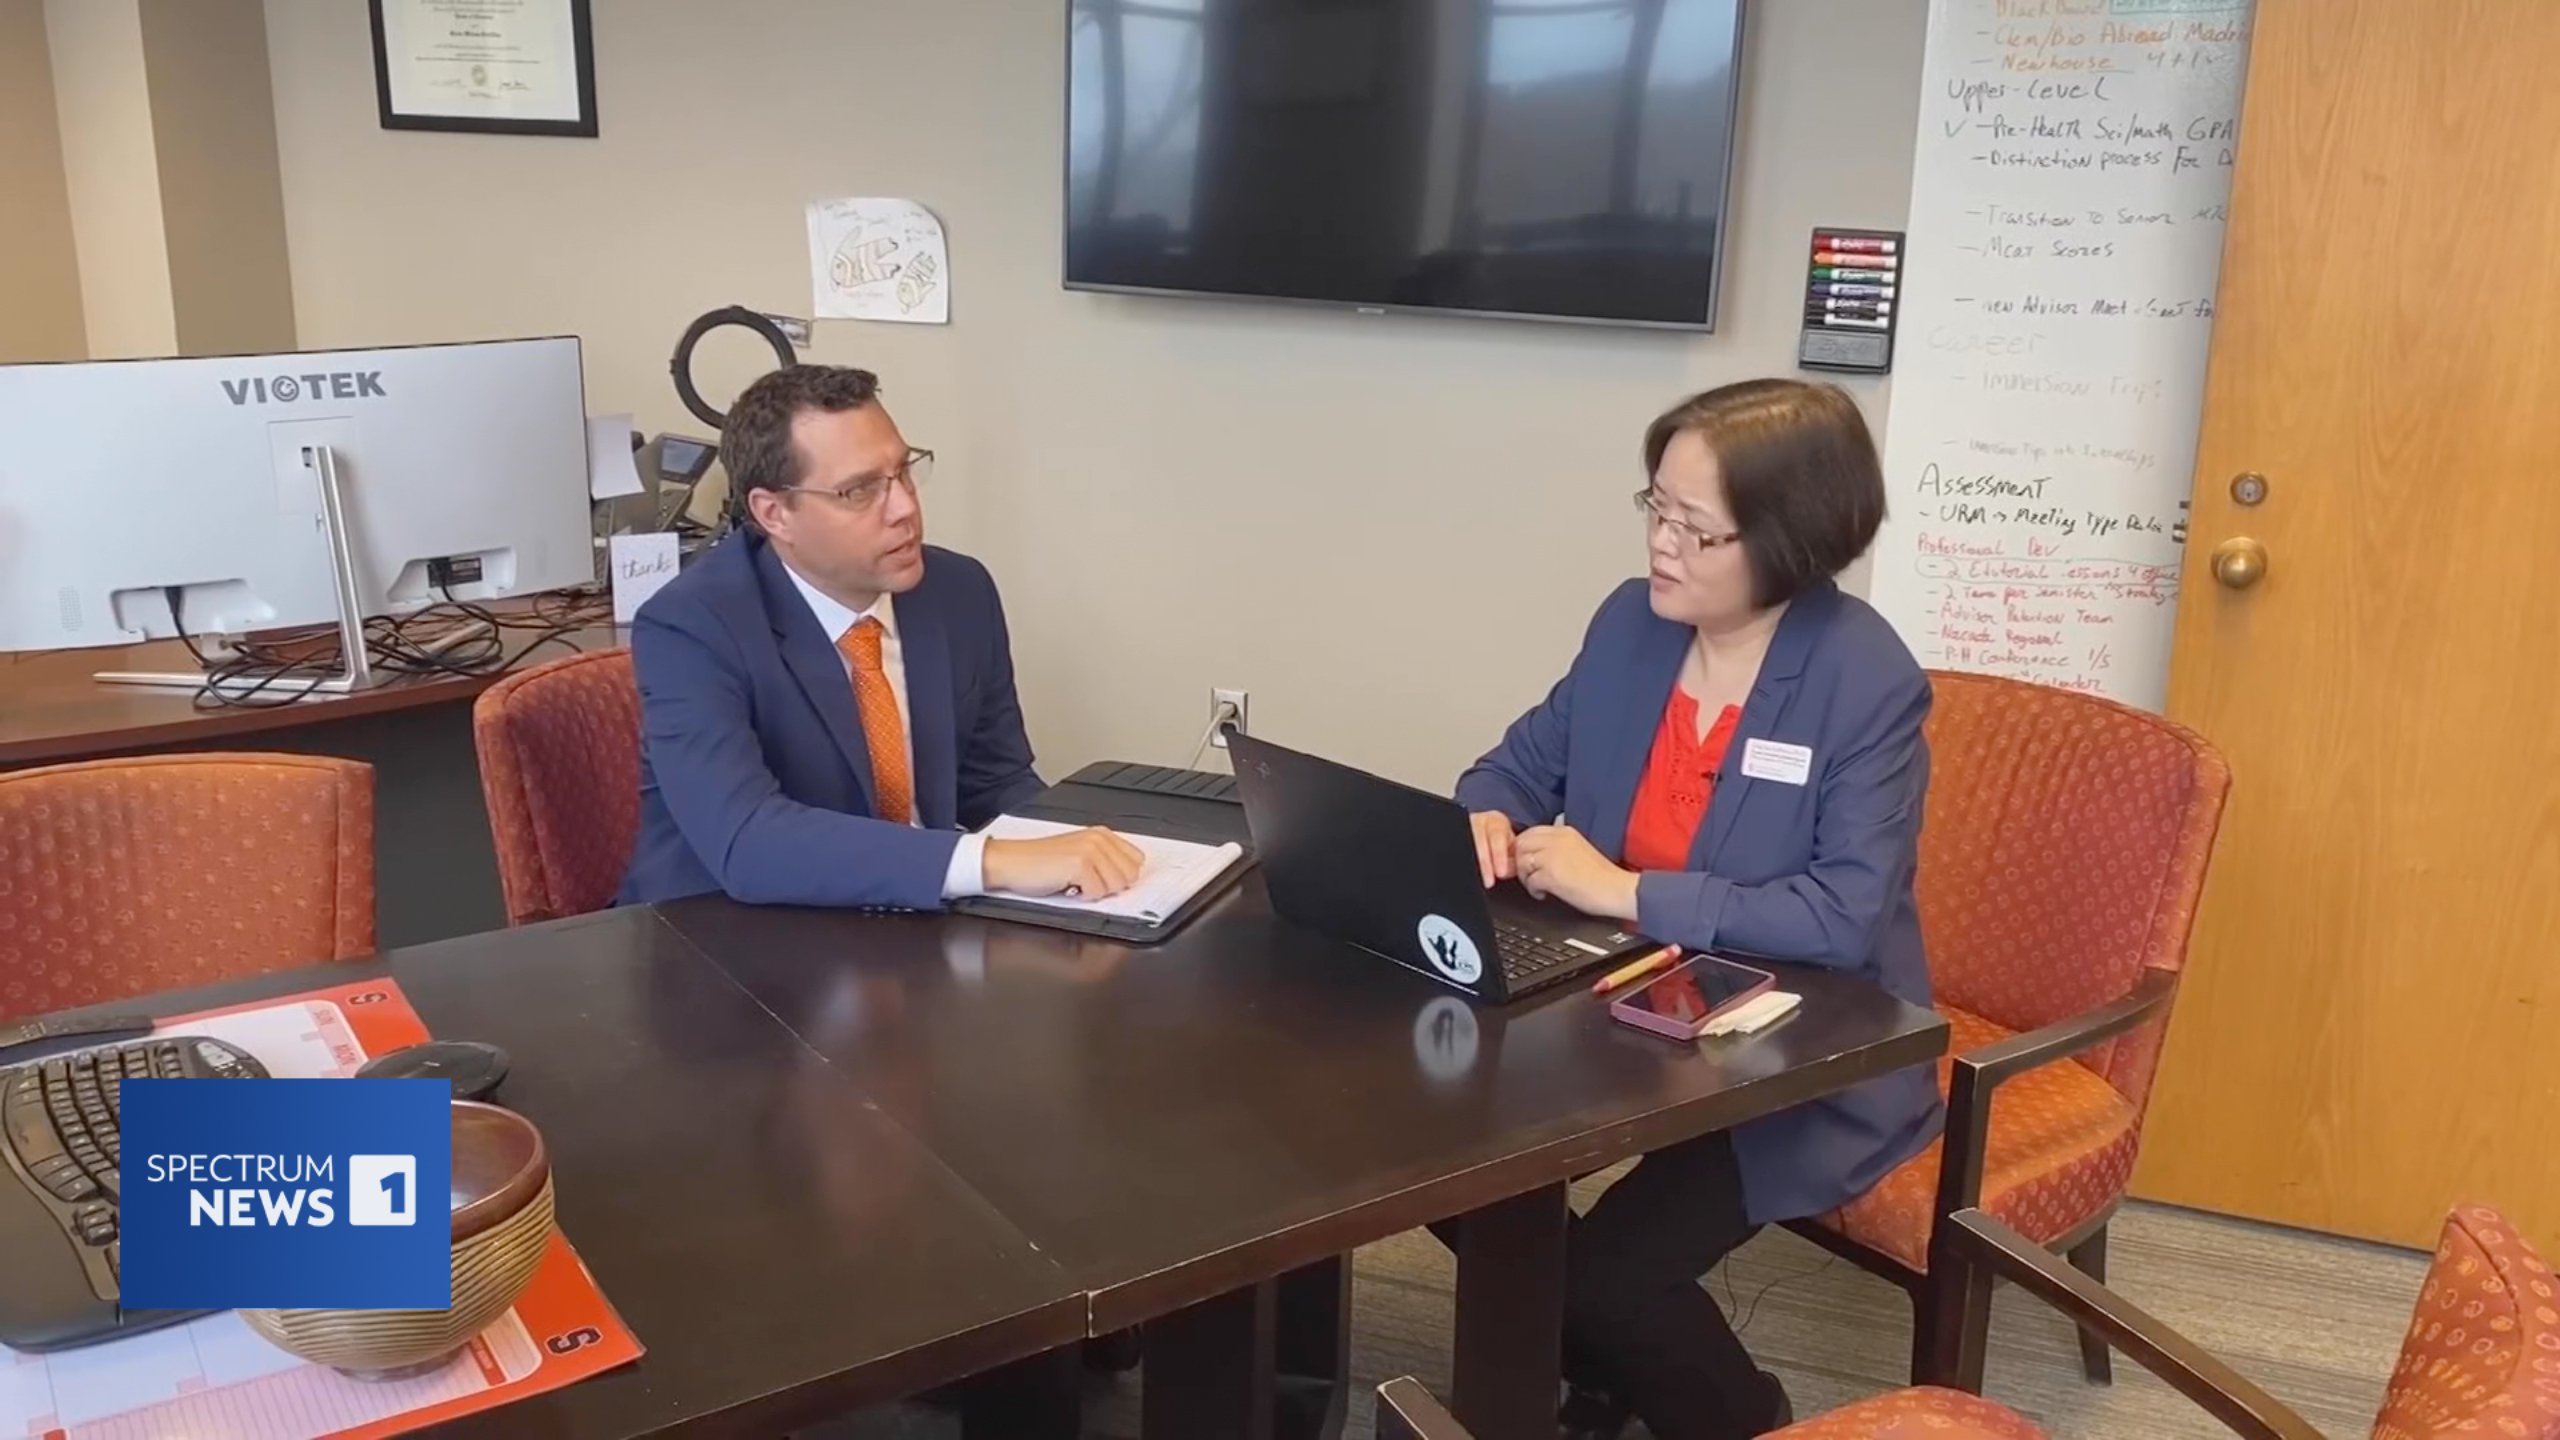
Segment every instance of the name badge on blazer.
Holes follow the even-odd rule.
[[[1742,774],[1751,779],[1772,781],[1797,786],[1804,786],[1810,778],[1813,754],[1809,747],[1770,740],[1754,738],[1746,742],[1741,765]]]

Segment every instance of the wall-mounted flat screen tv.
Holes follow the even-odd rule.
[[[1727,235],[1743,0],[1069,0],[1064,279],[1068,288],[1214,295],[1711,329]]]

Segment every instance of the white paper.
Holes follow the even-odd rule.
[[[1799,994],[1773,990],[1765,992],[1731,1011],[1708,1022],[1702,1029],[1703,1035],[1754,1034],[1795,1010],[1802,1000]]]
[[[589,416],[586,422],[590,496],[599,501],[643,494],[645,487],[634,462],[630,441],[633,425],[632,414]]]
[[[1160,923],[1243,858],[1241,846],[1233,843],[1212,846],[1162,837],[1115,831],[1146,856],[1137,883],[1116,895],[1099,899],[1063,896],[1036,897],[1005,894],[1006,899],[1059,909]],[[989,824],[983,832],[990,840],[1038,840],[1065,834],[1084,827],[1006,815]]]
[[[935,324],[948,323],[948,264],[942,224],[926,209],[911,200],[872,197],[810,202],[807,209],[815,314],[818,318],[848,318]]]
[[[630,625],[642,604],[676,577],[680,565],[677,536],[662,532],[610,536],[610,565],[615,624]]]

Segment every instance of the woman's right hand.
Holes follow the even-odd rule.
[[[1515,825],[1507,815],[1497,811],[1473,812],[1470,818],[1483,884],[1488,890],[1500,881],[1516,878],[1514,847],[1516,838]]]

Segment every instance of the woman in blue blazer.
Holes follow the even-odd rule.
[[[1873,440],[1853,402],[1835,387],[1772,379],[1730,385],[1688,399],[1655,420],[1645,439],[1648,572],[1603,602],[1567,675],[1460,779],[1487,885],[1506,879],[1691,950],[1740,952],[1837,968],[1923,1006],[1931,994],[1912,880],[1929,766],[1922,725],[1932,697],[1926,674],[1876,611],[1839,591],[1833,577],[1867,548],[1884,514],[1884,488]],[[1923,1066],[1648,1156],[1573,1224],[1567,1278],[1568,1431],[1610,1436],[1635,1414],[1662,1440],[1756,1436],[1791,1413],[1783,1387],[1753,1362],[1699,1278],[1763,1224],[1834,1210],[1926,1146],[1942,1125],[1935,1076]]]

